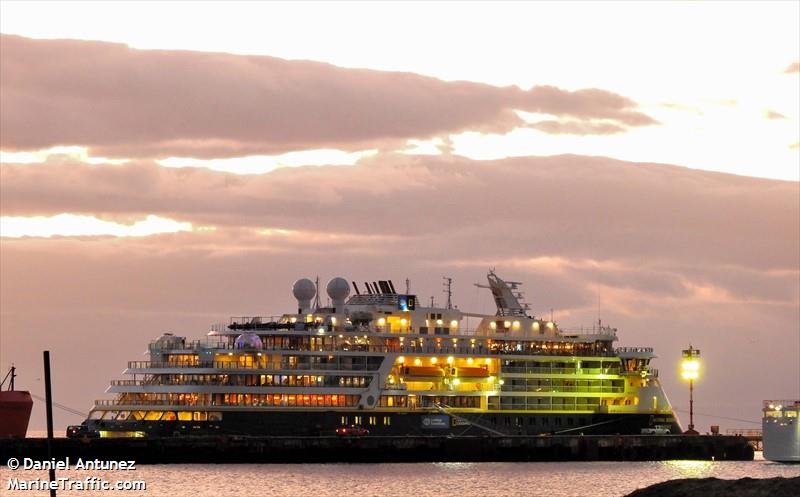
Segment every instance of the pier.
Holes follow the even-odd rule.
[[[134,460],[139,464],[200,463],[322,463],[457,462],[596,461],[696,460],[753,460],[753,448],[743,436],[644,435],[640,436],[550,436],[497,436],[475,437],[420,436],[308,437],[258,437],[234,436],[147,438],[53,439],[52,457],[58,460],[69,459]],[[26,457],[36,460],[48,460],[46,439],[42,438],[0,439],[0,462],[12,457],[21,460]]]

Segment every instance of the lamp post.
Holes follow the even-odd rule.
[[[694,430],[693,415],[693,382],[699,377],[700,361],[699,363],[700,350],[694,348],[690,345],[688,349],[682,351],[681,375],[684,380],[688,380],[689,384],[689,406],[690,422],[686,434],[699,434]]]

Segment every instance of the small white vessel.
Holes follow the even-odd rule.
[[[765,459],[778,462],[800,462],[800,400],[769,400],[764,402],[762,423],[763,437],[763,454]]]

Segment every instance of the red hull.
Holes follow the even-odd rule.
[[[26,391],[0,391],[0,438],[25,438],[33,404],[30,394]]]

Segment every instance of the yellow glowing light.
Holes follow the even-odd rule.
[[[453,379],[452,383],[455,387],[456,386],[460,384],[460,380],[458,378],[454,378],[456,379]]]
[[[406,326],[408,321],[406,320],[408,319],[403,318],[400,320],[400,324],[403,326]]]
[[[538,332],[540,330],[540,326],[539,322],[534,322],[532,325],[533,330]]]
[[[416,366],[420,366],[422,363],[421,359],[419,358],[415,358],[414,363]]]
[[[438,360],[436,357],[432,357],[430,361],[432,365],[433,364],[435,364],[439,361]]]
[[[453,364],[454,361],[454,357],[452,356],[448,356],[447,359],[447,363],[449,364]]]
[[[297,318],[295,317],[291,317],[289,322],[293,324],[297,322]]]
[[[450,325],[450,327],[457,327],[458,325],[458,321],[456,320],[451,320]]]
[[[492,359],[490,358],[486,358],[485,361],[486,364],[489,365],[492,363]]]
[[[470,357],[471,358],[467,358],[467,364],[469,365],[473,364],[474,360],[474,359]]]
[[[509,321],[504,321],[504,326],[505,328],[509,328],[511,326],[511,322]]]
[[[386,323],[386,319],[384,318],[379,318],[378,321],[378,325],[380,326],[384,326]]]
[[[502,379],[500,379],[498,383],[500,384],[498,385],[504,385],[504,380]]]
[[[403,364],[405,362],[405,358],[404,356],[400,356],[397,359],[397,361],[399,364]]]
[[[554,327],[554,323],[552,322],[548,322],[547,321],[546,326],[548,329],[552,329]]]
[[[694,380],[699,378],[699,374],[700,364],[698,360],[694,359],[686,359],[682,361],[681,366],[682,371],[681,374],[682,378],[686,380]]]
[[[491,324],[489,325],[491,329],[496,329],[497,325],[496,322],[493,321],[489,323]]]
[[[331,317],[331,321],[332,325],[336,325],[337,319],[336,321],[336,317]]]
[[[442,325],[443,324],[443,320],[441,319],[437,319],[436,323],[439,325]]]
[[[518,321],[514,321],[512,324],[513,329],[519,329],[520,325],[520,322]]]

